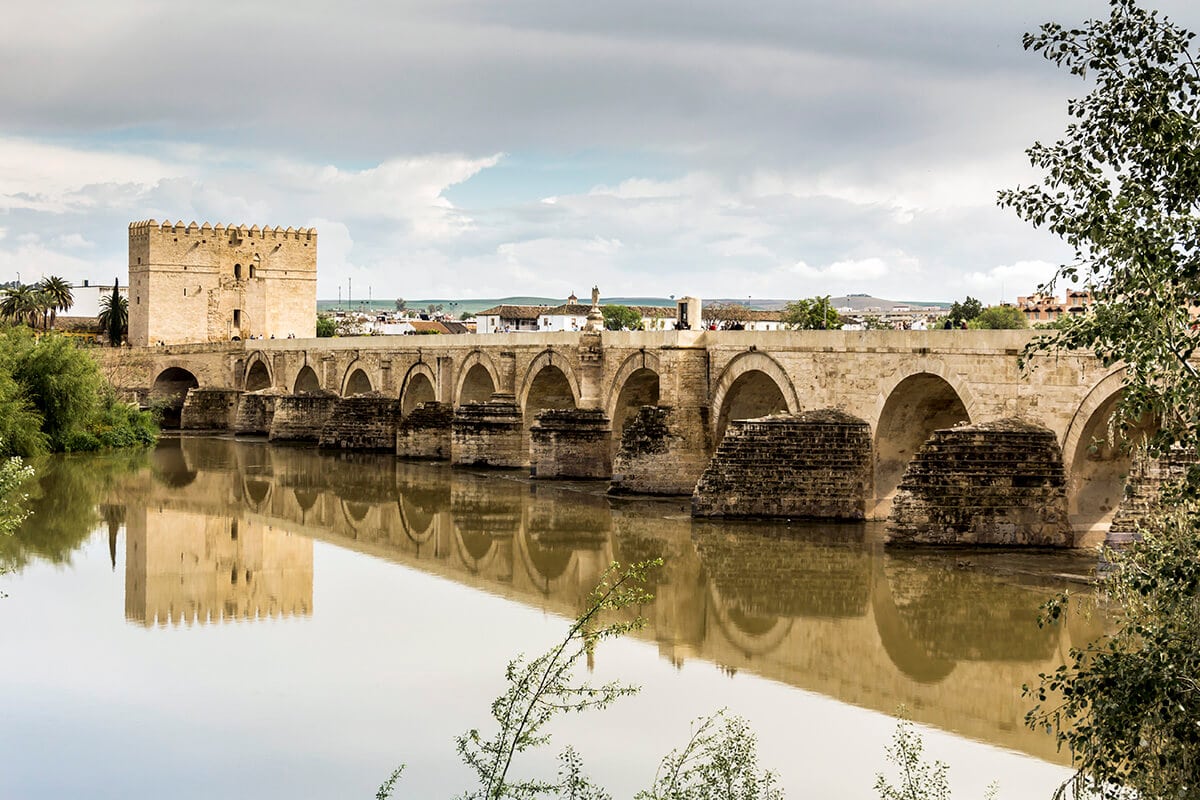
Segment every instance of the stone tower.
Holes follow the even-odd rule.
[[[132,346],[222,341],[255,337],[315,337],[317,236],[316,229],[270,228],[174,223],[151,220],[129,224],[129,341]]]

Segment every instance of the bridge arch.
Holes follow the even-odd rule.
[[[455,406],[471,403],[486,402],[500,387],[498,372],[492,359],[481,351],[475,350],[466,356],[459,369],[459,377],[454,395]]]
[[[413,365],[405,376],[400,395],[401,412],[404,417],[408,415],[421,403],[436,401],[437,397],[437,378],[431,367],[423,361]]]
[[[970,408],[974,404],[959,381],[932,365],[925,365],[925,370],[897,376],[882,390],[876,415],[875,436],[875,492],[878,503],[890,503],[909,463],[917,451],[935,431],[972,421]]]
[[[1084,399],[1068,426],[1062,442],[1064,464],[1068,480],[1068,512],[1073,528],[1078,531],[1107,529],[1122,499],[1131,464],[1130,442],[1112,442],[1110,426],[1124,390],[1125,370],[1121,369],[1111,373],[1096,384]],[[1153,432],[1155,423],[1147,421],[1135,425],[1131,433],[1135,442]]]
[[[755,418],[783,411],[796,414],[800,409],[800,404],[791,380],[786,371],[775,359],[764,353],[752,351],[737,356],[726,365],[714,388],[711,405],[714,428],[714,443],[719,445],[730,420]]]
[[[373,391],[373,385],[365,366],[360,360],[356,360],[347,367],[341,393],[342,397],[369,393]]]
[[[199,382],[195,374],[183,366],[173,364],[164,369],[156,376],[151,389],[151,400],[162,405],[161,425],[167,428],[178,428],[183,407],[189,389],[199,387]]]
[[[644,350],[626,358],[619,368],[609,388],[606,411],[612,427],[613,449],[619,447],[625,425],[643,405],[659,405],[661,365],[657,356]]]
[[[293,394],[321,392],[322,388],[318,375],[311,365],[306,364],[299,370],[293,386]]]
[[[245,391],[251,392],[269,388],[273,386],[273,382],[270,365],[265,356],[260,352],[255,352],[250,358],[243,376],[243,386]]]
[[[533,422],[538,412],[549,409],[566,409],[577,408],[580,394],[577,381],[565,355],[547,349],[539,354],[531,363],[526,373],[519,398],[527,429]]]

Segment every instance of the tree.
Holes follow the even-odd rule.
[[[0,300],[0,313],[5,319],[35,327],[37,318],[41,313],[41,299],[35,287],[23,284],[3,290],[3,296]]]
[[[613,304],[600,307],[603,316],[605,329],[610,331],[629,330],[640,330],[642,326],[642,316],[638,311],[626,305]]]
[[[1058,268],[1054,281],[1082,281],[1097,300],[1092,312],[1074,317],[1035,343],[1035,350],[1090,348],[1106,366],[1123,366],[1125,387],[1118,407],[1117,434],[1147,414],[1160,421],[1159,433],[1147,444],[1151,456],[1176,448],[1181,457],[1195,459],[1200,425],[1200,383],[1192,358],[1200,337],[1187,309],[1200,292],[1200,73],[1193,34],[1131,0],[1110,0],[1109,16],[1070,30],[1052,22],[1024,38],[1024,46],[1092,84],[1086,96],[1068,103],[1069,124],[1062,138],[1051,145],[1035,143],[1027,152],[1033,165],[1045,174],[1040,184],[1001,192],[998,201],[1035,226],[1048,228],[1073,248],[1073,261]],[[1200,471],[1193,467],[1166,507],[1143,522],[1142,539],[1117,557],[1104,582],[1105,592],[1123,604],[1115,632],[1071,653],[1067,664],[1029,690],[1037,704],[1026,719],[1029,725],[1050,730],[1072,753],[1076,787],[1107,797],[1195,797],[1200,783],[1200,689],[1195,680],[1200,671],[1200,507],[1197,503]],[[1047,606],[1047,620],[1060,620],[1065,599]]]
[[[983,310],[968,323],[972,329],[1023,329],[1028,327],[1027,321],[1024,314],[1019,308],[1009,305],[1003,305],[989,307]]]
[[[315,330],[317,338],[326,338],[335,336],[337,332],[337,323],[335,319],[324,314],[317,315]]]
[[[405,311],[407,308],[407,303],[405,299],[401,298],[397,298],[395,301],[395,311]]]
[[[948,316],[951,322],[954,327],[960,327],[963,322],[970,322],[978,317],[983,312],[983,306],[981,301],[968,295],[961,303],[957,301],[952,304]]]
[[[715,323],[719,330],[739,330],[744,328],[744,324],[751,316],[749,308],[742,304],[734,303],[713,303],[703,307],[703,319],[709,323]]]
[[[128,328],[128,299],[119,294],[118,282],[115,278],[111,295],[100,298],[100,312],[98,319],[101,330],[107,333],[111,347],[118,347],[123,340]]]
[[[71,308],[74,300],[70,284],[60,277],[56,276],[50,276],[43,279],[37,286],[47,302],[49,314],[49,327],[53,327],[58,311],[66,312]]]
[[[829,295],[797,300],[787,304],[783,310],[782,321],[790,327],[803,330],[813,330],[840,329],[842,322],[840,316],[830,303]]]

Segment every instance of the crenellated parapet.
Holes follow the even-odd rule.
[[[129,227],[130,236],[143,236],[148,237],[154,233],[169,234],[174,236],[199,234],[221,236],[227,235],[233,238],[281,239],[286,238],[311,241],[317,237],[317,229],[309,227],[294,228],[290,226],[286,228],[279,226],[238,225],[218,223],[214,225],[206,221],[200,226],[194,220],[186,224],[182,220],[172,223],[168,220],[161,223],[154,219],[130,222]]]

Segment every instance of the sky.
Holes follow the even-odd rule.
[[[186,4],[120,0],[40,4],[8,0],[0,44],[0,281],[58,275],[73,281],[127,279],[127,225],[143,219],[318,228],[318,297],[363,299],[586,295],[595,284],[605,296],[682,296],[782,299],[861,292],[891,299],[949,301],[972,295],[991,305],[1031,292],[1071,255],[1060,242],[996,206],[996,191],[1035,181],[1023,149],[1062,134],[1067,99],[1084,94],[1088,86],[1021,48],[1021,35],[1050,19],[1072,25],[1108,13],[1101,0],[841,0],[764,0],[743,4],[720,0],[355,0]],[[1187,28],[1200,29],[1200,10],[1187,0],[1165,0],[1156,6]]]

